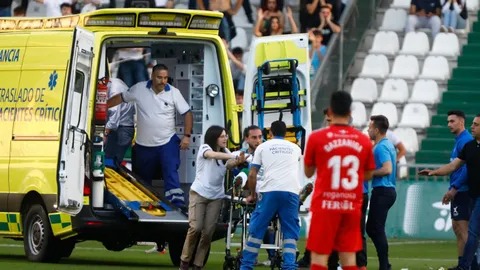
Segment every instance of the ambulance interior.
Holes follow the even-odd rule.
[[[130,39],[112,38],[105,40],[102,47],[99,67],[98,80],[107,77],[118,78],[119,65],[126,62],[118,57],[118,51],[127,48],[142,48],[145,66],[148,71],[148,78],[150,79],[152,68],[155,64],[163,64],[168,67],[170,84],[179,89],[188,104],[193,115],[193,128],[191,136],[189,150],[180,151],[180,160],[179,177],[182,188],[188,197],[189,188],[195,177],[196,158],[199,146],[203,143],[203,134],[209,126],[214,125],[226,126],[225,101],[222,78],[217,52],[217,48],[214,43],[207,41],[187,39],[167,39],[163,35],[161,39],[150,38],[136,39]],[[142,195],[133,198],[129,198],[132,192],[126,188],[112,186],[112,177],[106,174],[106,189],[124,201],[141,200]],[[163,197],[164,191],[160,173],[152,183],[153,187],[147,187],[159,197]],[[184,117],[177,113],[175,121],[177,134],[181,139],[184,131]],[[95,126],[95,132],[99,134],[104,131],[104,126]],[[124,160],[130,161],[128,153]],[[128,183],[120,183],[120,185],[128,185]]]

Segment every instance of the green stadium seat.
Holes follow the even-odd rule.
[[[449,162],[450,158],[451,150],[451,146],[447,147],[448,146],[445,148],[449,150],[442,151],[424,150],[422,150],[416,153],[416,160],[415,160],[417,164],[445,164]]]
[[[454,140],[453,135],[450,135],[450,138],[429,138],[422,141],[421,145],[421,149],[426,150],[438,151],[442,151],[447,147],[453,147],[454,143]]]

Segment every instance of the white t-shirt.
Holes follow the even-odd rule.
[[[386,136],[388,140],[390,140],[394,146],[395,146],[402,142],[401,141],[399,137],[391,130],[387,130]]]
[[[264,173],[264,168],[265,167],[261,166],[257,173],[257,179],[256,192],[259,192],[259,189],[263,186],[264,182],[264,177],[263,179]],[[245,149],[241,150],[235,151],[232,154],[235,156],[239,156],[241,152],[245,152],[245,153],[250,156],[246,159],[246,161],[249,165],[252,163],[254,154],[251,154],[247,153]],[[248,179],[248,175],[244,172],[240,172],[239,174],[234,177],[240,177],[242,180],[242,187],[245,187]]]
[[[263,176],[263,183],[259,188],[259,192],[282,191],[291,192],[297,194],[300,192],[301,188],[299,176],[301,155],[301,150],[297,145],[283,139],[274,138],[259,145],[255,151],[252,163],[253,167],[259,165],[264,167]]]
[[[190,107],[178,89],[168,84],[165,86],[165,90],[156,95],[151,86],[151,81],[144,81],[136,84],[127,91],[122,93],[122,99],[126,102],[135,102],[137,113],[137,133],[136,142],[143,146],[151,147],[164,145],[169,142],[171,138],[175,133],[175,114],[176,110],[180,114],[184,114],[190,110]]]
[[[226,171],[226,165],[222,160],[208,159],[204,157],[204,153],[209,150],[212,150],[208,144],[202,144],[199,149],[196,161],[196,172],[195,179],[191,186],[191,189],[196,192],[203,197],[209,199],[219,199],[225,197],[224,186],[224,178]],[[227,148],[225,152],[230,153]]]
[[[62,16],[61,11],[61,7],[60,9],[61,4],[66,3],[71,4],[71,0],[44,0],[44,4],[46,9],[46,16],[49,17],[58,17]]]

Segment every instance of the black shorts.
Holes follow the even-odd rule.
[[[473,202],[467,191],[461,191],[456,194],[450,205],[451,215],[452,220],[459,221],[463,220],[468,221],[470,217],[472,209],[473,203],[471,202]]]

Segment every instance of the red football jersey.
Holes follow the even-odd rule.
[[[346,213],[354,211],[361,211],[364,177],[364,171],[375,170],[375,165],[372,148],[372,143],[366,135],[351,126],[339,125],[332,125],[332,126],[313,132],[308,139],[304,160],[306,166],[316,166],[316,179],[311,204],[311,210],[323,210]]]

